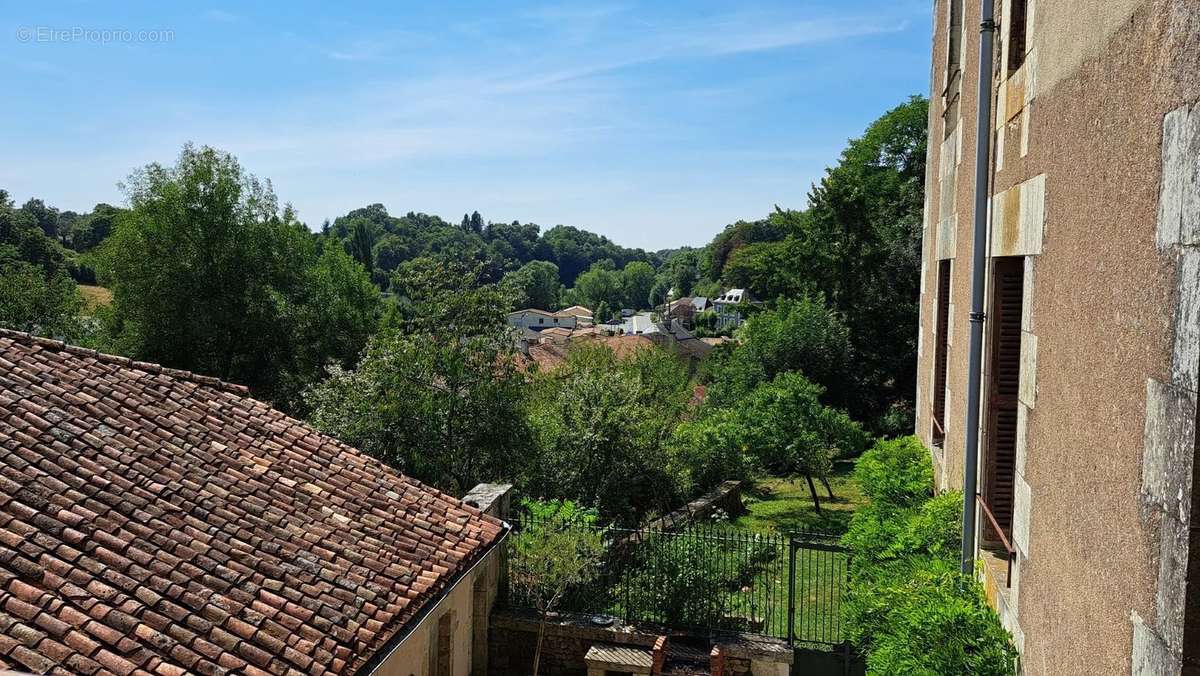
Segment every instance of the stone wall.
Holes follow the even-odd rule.
[[[545,676],[588,676],[584,658],[589,648],[596,644],[629,646],[651,650],[661,634],[658,630],[641,628],[619,622],[603,627],[592,624],[589,616],[563,615],[546,623],[539,672]],[[531,673],[539,626],[536,616],[532,611],[506,610],[495,612],[491,617],[489,640],[489,676],[526,676]],[[753,674],[787,674],[794,655],[784,642],[730,634],[715,642],[725,656],[725,676],[749,676]],[[668,640],[668,654],[671,640],[704,638],[675,631]]]
[[[609,627],[597,627],[580,617],[563,618],[548,622],[545,631],[539,673],[551,676],[588,676],[584,656],[591,646],[598,643],[635,646],[650,650],[657,638],[655,634],[638,632],[631,627],[617,623]],[[492,616],[489,640],[489,676],[525,676],[532,672],[532,663],[537,641],[538,623],[533,612],[515,611],[496,611]]]
[[[487,561],[482,563],[476,574],[472,591],[472,622],[471,652],[473,656],[470,672],[472,676],[485,676],[488,672],[489,649],[488,644],[489,629],[488,623],[507,578],[507,545],[502,544],[499,551]],[[508,484],[479,484],[463,497],[463,502],[501,520],[507,521],[510,515],[512,486]]]
[[[646,525],[652,529],[673,530],[681,528],[689,524],[709,517],[719,510],[732,517],[738,516],[745,512],[742,497],[743,482],[734,480],[724,482],[711,491],[667,515]]]

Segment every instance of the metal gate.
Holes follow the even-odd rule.
[[[847,649],[841,603],[848,582],[849,554],[834,535],[810,532],[782,533],[754,533],[718,525],[693,525],[681,530],[600,528],[576,524],[531,520],[528,516],[517,519],[517,537],[510,539],[508,603],[514,607],[534,607],[521,578],[525,553],[520,545],[522,533],[539,528],[584,529],[604,535],[605,552],[593,578],[563,596],[559,611],[611,616],[632,623],[680,629],[736,631],[784,639],[791,645],[830,650]]]

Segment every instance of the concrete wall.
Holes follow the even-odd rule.
[[[1029,0],[1028,51],[1024,66],[1010,77],[1001,65],[994,93],[994,176],[988,190],[992,211],[989,255],[1026,255],[1026,297],[1022,327],[1022,369],[1013,536],[1019,552],[1011,589],[1002,590],[1004,621],[1014,635],[1026,674],[1179,673],[1146,656],[1178,653],[1179,602],[1184,592],[1178,567],[1187,561],[1186,535],[1177,542],[1191,504],[1161,498],[1164,476],[1191,476],[1193,450],[1155,462],[1155,434],[1183,448],[1179,430],[1196,413],[1166,415],[1162,398],[1147,399],[1155,383],[1179,387],[1178,369],[1196,371],[1196,360],[1179,357],[1177,343],[1195,344],[1197,317],[1178,310],[1200,281],[1180,263],[1189,259],[1185,244],[1159,241],[1164,161],[1164,124],[1169,114],[1200,100],[1200,4],[1187,0]],[[930,446],[941,488],[961,488],[970,297],[976,73],[979,47],[980,0],[965,1],[962,95],[953,107],[943,100],[947,48],[947,0],[938,0],[935,7],[929,161],[923,256],[917,433]],[[931,423],[937,260],[953,259],[945,448],[931,448]],[[998,2],[1001,59],[1006,55],[1008,1]],[[1164,514],[1174,529],[1164,537]],[[1151,423],[1166,416],[1166,431]]]

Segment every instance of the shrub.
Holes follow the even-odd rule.
[[[618,602],[626,604],[634,617],[675,627],[688,626],[716,628],[736,628],[736,619],[729,617],[737,603],[731,596],[753,585],[756,575],[774,559],[775,549],[763,543],[757,543],[746,551],[725,551],[716,540],[687,533],[676,535],[664,535],[642,544],[633,555],[632,570],[614,591]]]
[[[843,539],[843,544],[855,552],[856,562],[865,565],[914,556],[927,555],[957,562],[961,539],[961,514],[962,500],[960,491],[950,491],[934,497],[912,509],[898,510],[874,503],[866,505],[856,513]]]
[[[881,626],[868,639],[867,669],[869,674],[970,674],[974,676],[1007,676],[1014,673],[1016,652],[998,618],[985,601],[980,583],[962,576],[953,563],[934,559],[905,567],[911,574],[895,576],[889,583],[872,588],[880,611],[877,616]]]
[[[671,438],[671,460],[678,468],[671,473],[681,478],[681,492],[685,495],[698,494],[708,490],[726,480],[747,478],[751,471],[751,459],[746,452],[745,432],[738,419],[738,412],[730,409],[714,409],[696,419],[685,421],[675,428]]]
[[[927,554],[936,558],[959,562],[962,527],[962,491],[948,491],[930,499],[908,515],[904,524],[888,551],[889,556],[896,558]]]
[[[860,459],[855,473],[871,502],[855,514],[843,542],[853,554],[850,584],[844,606],[851,639],[867,652],[868,674],[1014,674],[1016,654],[1006,632],[986,602],[979,583],[958,571],[958,554],[961,538],[962,493],[957,491],[931,496],[932,471],[927,453],[920,441],[910,437],[880,442]]]
[[[932,467],[928,452],[921,441],[913,436],[879,442],[861,457],[856,466],[855,476],[865,494],[875,503],[888,507],[904,508],[915,506],[932,495],[933,479]]]

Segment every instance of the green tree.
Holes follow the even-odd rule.
[[[854,422],[842,411],[825,406],[819,402],[824,389],[810,382],[799,373],[789,372],[780,375],[770,382],[758,386],[738,407],[745,443],[762,467],[777,475],[803,475],[807,480],[815,507],[820,513],[820,504],[813,480],[821,480],[832,497],[827,478],[834,457],[857,455],[863,451],[867,442],[867,436],[858,424]]]
[[[576,279],[574,288],[581,304],[595,311],[603,303],[612,308],[624,308],[625,290],[622,275],[613,268],[612,261],[607,259],[594,265]]]
[[[10,247],[0,246],[0,325],[12,329],[56,337],[79,338],[81,330],[79,315],[84,303],[73,280],[60,270],[47,274],[43,269],[27,262],[16,260],[15,251]]]
[[[849,379],[861,385],[853,412],[881,432],[894,433],[911,425],[911,413],[915,392],[916,336],[920,264],[920,240],[924,193],[928,100],[914,96],[871,124],[862,137],[851,140],[835,167],[830,168],[809,194],[809,207],[803,211],[777,209],[764,223],[734,224],[709,245],[707,269],[720,275],[727,286],[749,288],[757,298],[768,300],[781,296],[821,295],[846,323],[854,353]],[[908,417],[894,414],[906,410]]]
[[[54,239],[58,237],[58,229],[59,211],[52,207],[47,206],[41,199],[31,198],[20,209],[30,216],[37,227],[48,237]]]
[[[506,273],[501,284],[513,294],[515,308],[533,308],[545,310],[556,310],[560,303],[561,285],[557,266],[552,263],[544,261],[531,261],[515,271]]]
[[[768,218],[750,222],[739,221],[726,227],[705,249],[705,254],[701,259],[701,271],[704,277],[714,280],[720,280],[724,272],[724,267],[731,255],[746,245],[762,242],[773,242],[783,239],[787,233]]]
[[[371,337],[377,330],[381,304],[379,292],[364,268],[341,249],[341,247],[325,247],[315,263],[305,270],[303,283],[290,303],[285,305],[289,313],[282,318],[292,329],[294,339],[289,358],[279,378],[292,381],[279,388],[279,397],[287,397],[287,401],[277,400],[285,409],[301,409],[303,390],[330,366],[348,368],[354,365]]]
[[[695,284],[700,280],[700,254],[696,249],[686,248],[677,251],[666,260],[662,268],[662,272],[670,286],[675,298],[679,298],[691,295]]]
[[[656,276],[655,270],[649,263],[642,261],[633,261],[626,265],[621,272],[621,280],[624,294],[625,304],[628,308],[639,309],[647,307],[650,302],[651,290],[655,284]]]
[[[528,418],[536,437],[536,455],[522,484],[527,494],[549,498],[566,498],[597,506],[603,519],[635,524],[649,510],[667,511],[677,503],[679,481],[670,468],[669,443],[674,428],[687,410],[692,390],[684,363],[665,351],[650,346],[622,359],[604,344],[581,344],[573,346],[564,365],[535,377],[528,404]]]
[[[356,303],[351,314],[362,316],[374,312],[377,299],[368,302],[357,285],[362,279],[353,275],[315,275],[309,270],[318,263],[314,238],[287,207],[281,210],[270,185],[245,172],[233,156],[208,147],[197,147],[186,144],[174,166],[151,164],[131,175],[125,186],[131,208],[117,219],[115,230],[98,252],[101,274],[114,293],[113,318],[116,349],[136,357],[248,384],[260,394],[284,402],[294,399],[294,389],[317,376],[314,364],[351,357],[362,347],[345,344],[343,354],[317,354],[306,343],[327,340],[306,331],[305,327],[349,326],[335,314]],[[349,288],[331,292],[314,290],[315,279],[342,279]],[[346,302],[328,308],[331,294]],[[311,307],[301,308],[308,297],[313,299]]]
[[[825,389],[824,403],[853,411],[856,391],[855,383],[847,379],[852,370],[852,354],[848,329],[838,314],[827,308],[819,297],[781,300],[772,309],[759,312],[750,317],[739,333],[740,341],[718,350],[705,368],[710,387],[710,399],[715,405],[732,406],[761,382],[768,381],[785,372],[796,371]]]
[[[533,676],[538,674],[545,627],[548,617],[570,591],[595,579],[605,549],[602,529],[597,526],[597,514],[570,501],[553,501],[545,502],[525,501],[524,506],[529,515],[524,528],[513,538],[512,553],[509,559],[509,573],[516,592],[539,612],[539,628],[532,667]]]
[[[412,258],[412,249],[409,243],[396,234],[388,233],[381,237],[373,247],[372,254],[375,268],[389,273],[395,270],[401,263]]]
[[[517,368],[515,346],[505,320],[508,301],[494,286],[478,286],[476,273],[430,259],[418,259],[406,271],[398,292],[408,300],[392,319],[393,325],[375,337],[354,370],[332,369],[328,380],[310,389],[306,397],[312,422],[322,429],[413,476],[457,495],[482,481],[518,476],[527,458],[512,451],[530,446],[522,409],[526,378]]]
[[[349,239],[346,244],[347,252],[365,268],[369,271],[374,270],[374,260],[375,246],[380,236],[378,227],[369,221],[361,218],[353,221],[350,225]]]
[[[681,491],[688,495],[699,494],[716,486],[724,481],[748,478],[751,473],[754,458],[750,453],[745,427],[742,423],[739,411],[731,408],[710,408],[705,414],[680,423],[673,432],[671,443],[671,461],[677,468],[674,473],[681,478]]]
[[[101,203],[96,205],[91,212],[79,216],[71,221],[68,230],[63,234],[70,247],[76,251],[87,251],[99,245],[111,234],[115,221],[124,210],[107,204]]]

